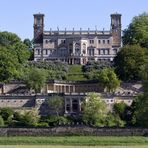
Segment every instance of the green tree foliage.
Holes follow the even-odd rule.
[[[0,127],[4,126],[4,121],[1,115],[0,117]]]
[[[121,48],[121,49],[117,54],[117,55],[114,59],[115,72],[116,72],[120,79],[125,81],[134,80],[140,80],[141,78],[140,73],[141,69],[144,64],[146,59],[145,51],[146,50],[142,48],[138,45],[128,45]]]
[[[23,43],[30,49],[32,49],[32,47],[33,45],[31,40],[27,38],[28,39],[24,39]]]
[[[109,112],[105,119],[105,126],[110,127],[116,126],[119,127],[124,127],[125,123],[122,119],[121,121],[121,118],[117,115]]]
[[[19,75],[22,68],[24,64],[25,63],[26,63],[29,57],[29,52],[26,45],[22,42],[20,38],[15,34],[7,32],[0,32],[0,81],[2,82],[6,82],[14,78],[19,78],[20,75]]]
[[[142,47],[148,48],[148,13],[143,13],[138,16],[134,17],[132,21],[129,25],[127,29],[124,30],[123,35],[123,44],[125,45],[129,45],[138,44]]]
[[[18,62],[22,64],[28,60],[29,56],[29,52],[27,48],[27,47],[16,34],[8,32],[0,32],[0,45],[5,47],[10,50],[13,55],[16,55],[16,57],[18,60]]]
[[[47,80],[47,74],[45,70],[43,69],[33,68],[29,68],[31,69],[26,69],[26,72],[24,74],[23,79],[29,89],[31,89],[35,90],[36,93],[41,91],[41,89],[45,84]]]
[[[22,121],[21,121],[24,125],[29,126],[36,126],[38,123],[40,116],[39,118],[38,111],[34,109],[30,110],[32,111],[27,111],[23,114],[22,119]]]
[[[133,113],[132,117],[133,115],[132,120],[133,124],[134,124],[144,127],[148,127],[148,115],[147,117],[148,111],[148,63],[147,63],[143,66],[142,73],[142,79],[144,90],[144,94],[142,94],[137,97],[136,97],[131,106],[132,110],[132,115]]]
[[[99,80],[102,85],[106,88],[108,92],[112,92],[116,90],[116,88],[120,85],[120,81],[119,80],[114,72],[114,70],[110,68],[106,68],[100,71],[94,75],[94,79]]]
[[[62,108],[63,110],[63,106],[64,102],[62,97],[58,96],[53,96],[48,99],[46,101],[49,107],[52,111],[56,112],[56,114],[58,117]]]
[[[24,39],[23,43],[26,45],[30,54],[29,61],[30,61],[34,60],[34,56],[33,45],[33,41],[31,41],[31,40],[27,38],[28,39]]]
[[[15,55],[12,54],[7,48],[0,46],[0,82],[6,82],[10,80],[14,77],[17,77],[18,75],[18,71],[19,65]]]
[[[18,111],[14,113],[10,127],[11,126],[15,126],[13,127],[19,126],[23,127],[24,126],[37,126],[39,121],[40,117],[38,114],[38,111],[35,109],[33,109],[29,111],[26,110],[21,112],[18,112]]]
[[[126,112],[128,108],[128,105],[123,102],[119,102],[121,103],[115,103],[113,107],[113,112],[117,115],[123,120],[126,120]]]
[[[139,94],[138,98],[137,96],[133,102],[131,107],[132,107],[133,114],[132,119],[132,123],[139,126],[144,127],[148,127],[148,115],[147,117],[148,111],[148,96],[144,95],[141,94],[140,96]]]
[[[102,62],[102,63],[94,61],[89,61],[89,63],[88,61],[86,65],[83,65],[82,70],[85,72],[90,72],[95,70],[99,70],[98,71],[105,69],[103,68],[111,68],[112,64],[111,66],[111,63],[107,62]]]
[[[59,62],[43,61],[39,62],[29,62],[28,65],[29,69],[30,67],[33,68],[44,69],[48,74],[48,79],[51,79],[64,80],[67,78],[67,75],[69,67],[68,64]]]
[[[48,123],[49,126],[56,126],[64,124],[68,124],[69,122],[69,121],[66,117],[62,116],[59,116],[54,115],[50,116],[42,116],[40,122],[43,123]]]
[[[94,78],[96,74],[97,73],[103,70],[103,69],[110,68],[112,67],[111,63],[105,62],[102,63],[94,61],[90,61],[89,63],[88,61],[86,65],[83,65],[82,69],[84,73],[84,75],[87,79],[91,80],[94,79]]]
[[[7,108],[2,108],[0,109],[0,113],[1,117],[5,120],[3,121],[7,121],[9,118],[9,117],[13,116],[13,114],[14,112],[12,108],[5,107]]]
[[[144,94],[148,96],[148,62],[147,62],[142,66],[141,70],[140,75],[141,73],[142,82],[144,90]]]
[[[91,94],[88,94],[86,98],[84,100],[82,104],[82,110],[83,108],[82,117],[84,122],[87,123],[91,123],[97,126],[102,126],[104,125],[104,121],[107,113],[107,106],[105,102],[104,102],[99,94],[93,93],[89,93]]]

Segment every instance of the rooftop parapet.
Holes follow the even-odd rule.
[[[111,32],[107,30],[107,31],[102,30],[104,31],[94,30],[82,30],[84,31],[80,30],[65,30],[67,31],[61,30],[52,30],[48,31],[44,31],[44,35],[57,35],[55,34],[62,35],[111,35]]]

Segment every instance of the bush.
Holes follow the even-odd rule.
[[[4,126],[4,121],[1,115],[0,117],[0,126]]]
[[[124,127],[125,123],[123,120],[121,120],[119,116],[115,114],[109,113],[108,114],[105,120],[105,125],[109,127],[115,126],[120,127]]]
[[[119,103],[115,103],[113,107],[113,112],[117,115],[123,120],[125,120],[126,114],[126,110],[128,109],[128,105],[123,102]]]
[[[62,80],[66,80],[67,78],[67,73],[69,68],[68,64],[60,62],[46,61],[41,61],[39,62],[29,62],[27,66],[26,64],[26,67],[31,68],[35,68],[42,69],[48,73],[48,79],[53,79]]]
[[[49,127],[48,123],[46,122],[41,122],[36,125],[38,127]]]
[[[111,63],[107,62],[102,63],[94,61],[88,61],[90,62],[86,62],[88,63],[82,67],[84,73],[85,72],[89,72],[97,70],[98,71],[105,69],[103,68],[108,68],[112,67]]]
[[[49,126],[55,126],[69,123],[69,121],[66,117],[60,116],[47,116],[45,117],[41,117],[41,121],[40,122],[48,123]]]
[[[25,111],[24,113],[20,114],[19,112],[15,112],[14,114],[13,121],[11,125],[14,126],[37,126],[38,124],[39,119],[38,112],[36,110],[32,110],[30,111]]]
[[[14,112],[12,108],[5,107],[7,108],[1,108],[0,110],[0,114],[4,120],[5,121],[6,121],[9,119],[7,118],[11,119],[10,118],[13,114]]]

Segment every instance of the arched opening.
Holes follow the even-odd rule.
[[[78,105],[78,101],[79,100],[75,99],[73,100],[72,101],[72,111],[74,112],[78,112],[79,106]]]

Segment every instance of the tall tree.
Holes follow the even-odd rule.
[[[31,40],[27,38],[28,39],[24,39],[23,43],[29,48],[27,49],[32,49],[32,45],[33,47],[32,42]]]
[[[20,76],[21,70],[25,62],[26,63],[28,60],[29,56],[29,52],[26,45],[25,45],[17,35],[9,32],[0,32],[0,80],[1,82],[5,82],[15,78],[19,78]]]
[[[91,93],[87,95],[82,104],[82,110],[83,108],[82,117],[84,122],[87,123],[91,123],[95,125],[103,125],[103,123],[107,114],[107,107],[106,103],[105,103],[100,95],[95,93]]]
[[[15,57],[19,60],[17,61],[22,64],[27,61],[30,55],[29,54],[28,48],[27,47],[16,34],[8,32],[0,32],[0,45],[3,46],[8,49],[11,50],[12,54],[15,55],[17,56]]]
[[[123,44],[125,45],[129,44],[128,45],[138,44],[142,47],[148,48],[148,13],[143,13],[138,16],[134,17],[132,21],[129,25],[128,28],[123,31]]]
[[[110,68],[106,68],[100,71],[94,75],[94,79],[95,79],[99,80],[102,85],[106,88],[107,92],[114,92],[119,85],[120,85],[120,81],[119,80],[114,72],[114,70]]]
[[[123,47],[122,47],[120,51],[118,52],[116,57],[114,59],[115,72],[116,72],[120,79],[125,81],[134,80],[140,80],[141,78],[140,73],[141,69],[144,64],[146,60],[146,58],[145,49],[140,47],[139,45],[128,45]]]
[[[19,66],[16,56],[11,53],[7,48],[0,46],[0,82],[7,82],[13,78],[18,76],[18,72]]]
[[[139,126],[146,127],[148,127],[148,115],[147,117],[148,111],[148,63],[146,63],[143,68],[141,74],[142,72],[142,79],[144,90],[144,94],[140,94],[138,97],[137,96],[133,102],[131,107],[133,112],[133,121],[132,119],[133,123],[134,123]]]
[[[47,103],[50,109],[52,109],[55,113],[56,111],[56,115],[59,116],[60,112],[63,107],[64,102],[62,97],[58,96],[52,96],[54,97],[49,97],[51,98],[47,99]]]
[[[24,74],[23,78],[28,88],[31,89],[35,90],[36,93],[41,91],[42,87],[45,85],[47,78],[47,74],[45,70],[43,69],[33,68],[31,68],[27,70]]]
[[[24,39],[23,43],[26,45],[30,54],[29,60],[32,61],[34,58],[33,45],[33,41],[31,41],[31,40],[27,38],[28,39]]]
[[[119,102],[121,103],[115,103],[113,106],[113,112],[117,115],[123,120],[126,120],[126,115],[127,117],[126,113],[127,114],[126,112],[128,108],[128,105],[123,102]]]

